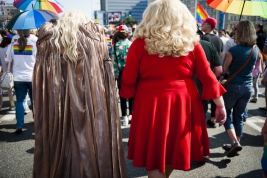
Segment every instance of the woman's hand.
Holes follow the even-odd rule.
[[[216,121],[217,122],[219,123],[219,126],[223,125],[225,123],[226,119],[226,111],[224,105],[223,107],[221,106],[217,106],[216,109],[215,113]]]

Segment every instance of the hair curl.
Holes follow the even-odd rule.
[[[146,44],[145,48],[150,55],[156,54],[160,55],[158,57],[171,56],[176,57],[189,55],[187,54],[193,50],[197,42],[199,42],[199,37],[196,33],[197,29],[196,25],[196,21],[185,5],[179,0],[158,0],[151,3],[148,7],[143,14],[143,19],[139,26],[135,29],[134,38],[140,38],[145,39]]]
[[[66,12],[61,16],[57,22],[56,26],[54,27],[53,34],[51,40],[52,41],[53,41],[58,52],[64,51],[63,56],[64,58],[68,57],[71,61],[76,62],[78,57],[77,47],[78,41],[77,33],[79,30],[79,24],[84,24],[89,22],[90,20],[88,16],[84,13],[78,10],[74,9],[71,10]]]
[[[235,29],[235,42],[240,45],[247,46],[251,46],[256,44],[256,39],[257,37],[255,28],[252,22],[247,20],[242,20],[236,25]]]

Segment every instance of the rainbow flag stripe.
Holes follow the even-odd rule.
[[[196,19],[198,23],[202,24],[204,20],[205,20],[210,16],[208,14],[200,4],[198,2],[197,7],[197,12],[196,10],[197,15],[196,13]]]
[[[14,49],[13,47],[14,51],[14,55],[32,55],[33,53],[33,46],[31,45],[26,45],[25,50],[22,52],[19,51],[19,45],[14,45]]]

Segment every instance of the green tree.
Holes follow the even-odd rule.
[[[120,20],[120,22],[123,22],[126,26],[131,27],[132,27],[132,25],[137,23],[137,21],[131,17],[129,16],[128,16],[125,18]]]

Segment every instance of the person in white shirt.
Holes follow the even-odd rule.
[[[17,102],[16,100],[16,119],[17,121],[15,134],[20,134],[24,125],[24,108],[23,103],[26,98],[27,93],[28,93],[32,104],[32,74],[36,59],[36,40],[35,42],[30,39],[30,30],[20,30],[18,31],[19,35],[19,37],[16,41],[14,37],[14,43],[11,44],[10,48],[10,52],[11,53],[6,56],[6,62],[13,62],[14,90],[15,88]]]
[[[7,69],[5,63],[5,58],[6,52],[10,43],[11,43],[11,40],[12,36],[8,36],[7,31],[3,30],[2,29],[1,34],[2,40],[0,44],[0,56],[2,67],[1,65],[2,69],[1,69],[3,73],[6,72]],[[8,94],[10,102],[10,110],[15,110],[15,106],[14,102],[13,97],[12,89],[9,89],[8,92]],[[1,100],[0,104],[2,108],[2,101]],[[0,93],[2,94],[2,89]]]
[[[226,35],[225,30],[221,30],[219,33],[219,36],[223,43],[223,49],[222,56],[221,60],[223,61],[226,53],[227,51],[228,53],[228,48],[226,52],[226,43],[226,42],[230,39],[226,37]]]
[[[30,111],[27,104],[27,98],[26,96],[24,103],[23,102],[25,114],[27,114],[29,111],[30,113]],[[31,41],[35,43],[36,43],[38,39],[35,35],[31,34],[30,34],[31,35],[27,38]],[[12,38],[11,43],[17,42],[17,40],[21,37],[18,34],[17,35],[14,35]],[[6,58],[9,58],[11,45],[9,45],[6,51]],[[15,110],[15,107],[10,107],[10,110]],[[12,95],[13,97],[12,91],[11,94],[8,95],[10,96]],[[18,33],[21,31],[19,30],[17,30]],[[31,33],[31,29],[30,32]]]

